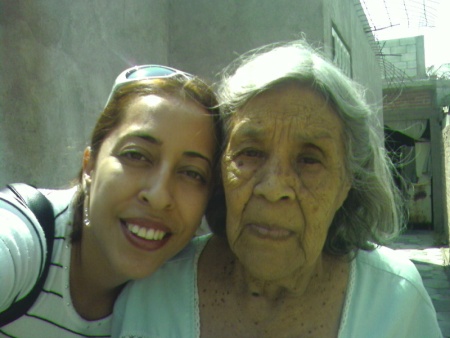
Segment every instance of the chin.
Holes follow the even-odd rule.
[[[152,274],[157,270],[157,267],[152,267],[152,265],[150,264],[144,264],[146,265],[140,264],[132,266],[131,264],[127,266],[126,266],[122,269],[122,273],[125,277],[126,275],[126,280],[129,281],[141,279],[151,275]]]

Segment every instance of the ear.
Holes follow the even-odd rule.
[[[83,157],[82,170],[83,171],[82,180],[83,187],[85,190],[90,186],[92,178],[91,176],[94,169],[94,161],[91,155],[91,149],[90,147],[86,147],[84,151]]]

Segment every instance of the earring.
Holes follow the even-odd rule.
[[[86,174],[83,174],[82,184],[82,188],[86,196],[90,195],[89,194],[90,187],[91,181],[90,177]]]
[[[89,203],[89,196],[87,195],[84,202],[84,218],[83,222],[85,226],[89,226],[90,224],[89,211],[88,207]]]

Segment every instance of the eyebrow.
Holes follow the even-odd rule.
[[[250,122],[246,121],[242,122],[244,123],[239,123],[239,125],[234,128],[235,132],[240,138],[244,137],[245,138],[257,139],[261,138],[264,134],[264,130],[261,128],[256,127],[252,125],[251,124]]]
[[[155,145],[161,146],[163,143],[161,140],[155,137],[145,133],[137,132],[132,132],[128,134],[127,133],[127,137],[136,137]],[[194,151],[185,151],[182,155],[192,158],[199,158],[205,160],[212,169],[212,163],[210,159],[206,156],[198,152]]]
[[[211,169],[212,167],[212,163],[210,159],[202,154],[197,152],[191,151],[187,151],[183,153],[185,156],[193,158],[199,158],[205,160],[208,164]]]
[[[132,132],[130,133],[125,135],[126,138],[131,138],[135,137],[156,145],[162,145],[163,142],[157,138],[145,133],[139,132]]]

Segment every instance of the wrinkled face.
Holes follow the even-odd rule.
[[[89,202],[90,226],[83,228],[83,242],[87,243],[92,259],[97,259],[110,269],[111,274],[120,276],[126,280],[144,277],[152,272],[183,248],[192,237],[200,222],[208,199],[212,177],[212,162],[216,143],[212,118],[207,115],[207,111],[192,101],[174,97],[151,95],[135,99],[128,107],[123,122],[105,140],[100,149],[96,163],[91,158],[84,169],[86,175],[85,180],[90,183]]]
[[[258,95],[233,116],[229,140],[222,162],[222,171],[227,207],[227,235],[231,249],[248,271],[257,277],[268,280],[286,277],[309,266],[313,266],[321,254],[329,227],[336,212],[341,206],[347,196],[350,186],[344,166],[343,126],[337,115],[322,97],[310,89],[294,84],[287,84]]]

